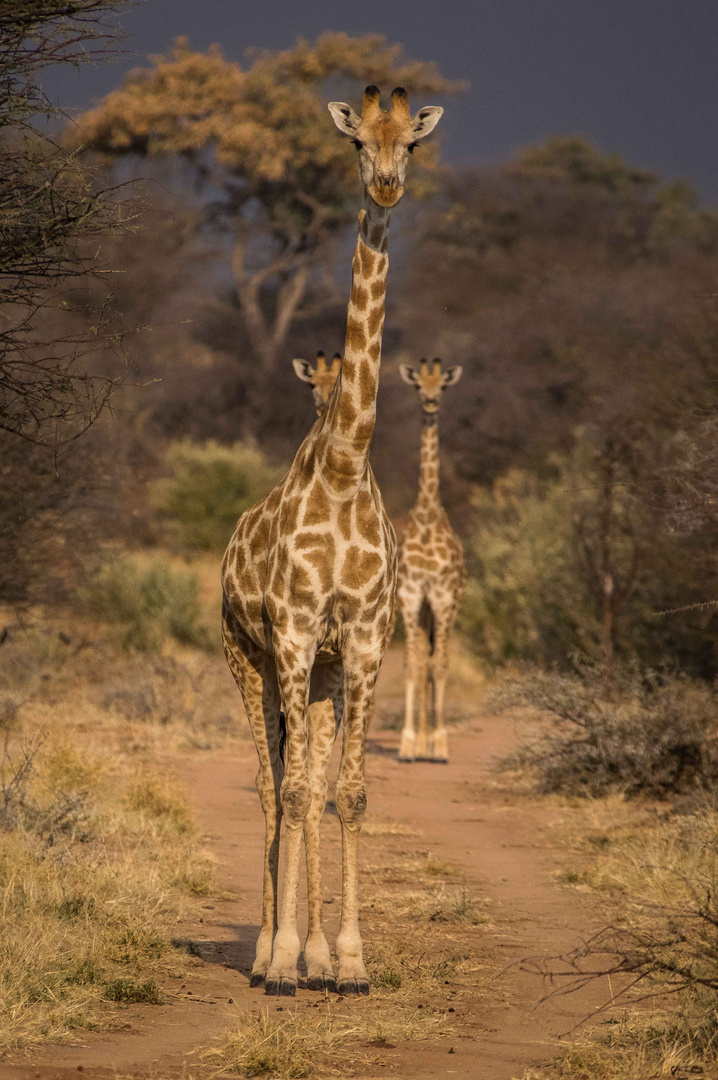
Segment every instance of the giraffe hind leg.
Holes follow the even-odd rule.
[[[337,984],[331,960],[329,947],[322,926],[323,902],[321,882],[320,845],[320,827],[327,800],[327,767],[341,718],[343,705],[343,674],[341,662],[317,665],[313,669],[310,685],[309,714],[309,770],[311,793],[310,806],[304,825],[308,897],[308,929],[304,952],[307,969],[307,986],[309,990],[337,992]]]

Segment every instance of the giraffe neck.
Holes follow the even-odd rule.
[[[439,459],[438,414],[424,415],[421,438],[420,457],[419,489],[415,512],[418,519],[424,522],[432,520],[437,516],[441,508],[439,496]]]
[[[347,490],[359,483],[366,473],[370,446],[376,419],[376,402],[381,356],[381,348],[388,266],[387,245],[390,210],[378,206],[368,197],[359,216],[359,227],[352,265],[352,287],[347,313],[347,324],[344,354],[339,375],[327,406],[317,444],[319,450],[323,450],[322,471],[330,484],[346,498]]]

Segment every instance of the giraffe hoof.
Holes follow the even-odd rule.
[[[370,992],[370,988],[368,980],[362,979],[350,979],[339,982],[338,989],[338,993],[343,996],[369,996]]]
[[[297,985],[296,980],[281,976],[278,978],[267,978],[265,981],[265,996],[295,996]]]
[[[334,975],[314,975],[307,978],[307,989],[311,991],[325,991],[329,993],[337,993],[337,983]]]
[[[265,987],[265,974],[262,972],[253,972],[250,977],[250,988]]]

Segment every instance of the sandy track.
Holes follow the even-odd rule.
[[[395,756],[399,736],[384,732],[372,737],[367,762],[370,820],[392,820],[415,828],[425,849],[461,868],[466,887],[487,899],[490,924],[471,932],[479,940],[483,962],[501,973],[493,991],[455,996],[448,984],[445,1005],[455,1002],[456,1035],[436,1042],[401,1044],[382,1053],[387,1067],[371,1067],[366,1074],[412,1078],[448,1076],[478,1080],[512,1080],[528,1065],[552,1055],[558,1037],[604,1002],[607,988],[598,984],[580,994],[553,998],[536,1008],[543,989],[539,978],[519,967],[521,958],[560,953],[591,932],[598,917],[590,901],[552,882],[558,856],[547,844],[547,813],[533,801],[513,799],[496,787],[490,768],[491,759],[514,746],[515,732],[505,719],[488,717],[452,736],[450,765],[400,765]],[[82,1073],[96,1080],[118,1073],[158,1077],[176,1075],[198,1060],[193,1051],[222,1033],[241,1010],[277,1009],[277,1002],[248,987],[260,902],[263,820],[254,786],[257,758],[249,745],[245,757],[173,762],[184,777],[219,862],[218,883],[233,896],[206,901],[200,923],[178,927],[176,935],[201,942],[201,957],[192,958],[192,975],[176,988],[174,1003],[164,1006],[127,1008],[125,1030],[86,1036],[80,1044],[48,1047],[27,1062],[18,1059],[0,1065],[1,1080],[64,1078]],[[337,929],[339,910],[339,823],[329,811],[324,824],[325,888],[328,936],[331,944]],[[362,842],[365,866],[393,857],[397,843],[381,836],[369,836]],[[295,1002],[298,1009],[317,1001],[316,995],[300,988]]]

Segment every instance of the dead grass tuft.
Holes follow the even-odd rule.
[[[436,923],[445,923],[469,926],[483,925],[489,923],[485,901],[475,897],[465,888],[456,888],[444,884],[420,890],[400,892],[380,892],[366,898],[365,906],[373,907],[375,914],[393,913],[394,916],[403,920],[419,920]]]
[[[76,750],[71,745],[34,742],[26,746],[7,744],[2,763],[7,790],[9,776],[15,776],[11,813],[4,816],[0,833],[0,879],[2,931],[0,938],[0,1053],[9,1048],[27,1048],[48,1038],[61,1038],[76,1030],[113,1026],[116,1004],[141,1001],[150,1004],[164,1000],[160,986],[171,965],[170,931],[192,896],[208,887],[210,860],[196,845],[191,818],[176,782],[145,769],[127,785],[121,775],[129,771],[124,760]]]
[[[443,1017],[411,1008],[387,1010],[376,1004],[346,1012],[328,1004],[318,1016],[295,1010],[282,1020],[270,1019],[268,1012],[242,1014],[236,1027],[219,1046],[205,1052],[202,1059],[219,1071],[244,1077],[291,1078],[305,1078],[323,1074],[329,1058],[341,1050],[343,1066],[365,1064],[378,1058],[372,1043],[388,1045],[451,1034],[451,1029]]]

